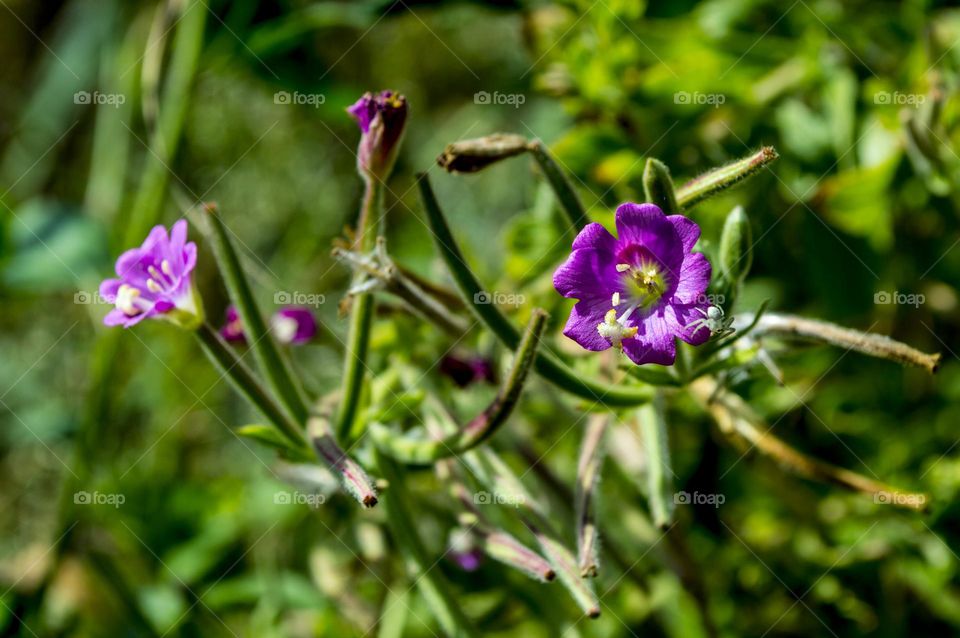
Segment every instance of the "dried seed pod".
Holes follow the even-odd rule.
[[[522,136],[513,134],[498,133],[479,138],[455,142],[447,146],[444,151],[437,159],[438,164],[447,171],[458,173],[470,173],[477,172],[498,161],[521,154],[529,150],[529,141]]]

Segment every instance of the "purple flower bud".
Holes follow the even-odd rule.
[[[712,334],[705,320],[710,305],[704,294],[710,282],[711,266],[703,254],[691,252],[700,235],[699,225],[682,215],[666,215],[656,205],[625,203],[616,210],[617,239],[598,223],[587,224],[575,239],[572,254],[554,273],[554,287],[565,297],[577,299],[563,333],[589,351],[603,351],[613,346],[622,349],[635,364],[653,363],[668,365],[674,364],[676,352],[675,337],[694,345],[702,345]]]
[[[363,134],[358,149],[358,169],[362,176],[384,180],[389,175],[395,161],[407,115],[407,103],[405,97],[388,89],[375,95],[369,92],[365,94],[346,111],[355,118]]]
[[[281,343],[292,345],[299,345],[309,342],[317,333],[317,322],[310,310],[302,307],[290,306],[277,311],[271,318],[270,328],[275,338]],[[226,309],[226,321],[220,332],[221,336],[228,342],[246,342],[243,326],[236,308],[232,305]]]
[[[159,225],[153,228],[141,247],[127,250],[118,259],[114,268],[119,278],[102,281],[99,295],[116,306],[104,318],[104,325],[130,327],[147,318],[162,318],[185,328],[194,329],[200,326],[203,320],[202,305],[193,287],[191,275],[196,265],[197,249],[195,242],[187,242],[187,222],[181,219],[172,226],[169,236],[166,227]]]

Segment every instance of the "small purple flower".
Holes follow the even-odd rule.
[[[307,308],[290,306],[282,309],[274,314],[271,320],[271,329],[278,340],[282,343],[294,345],[300,345],[308,342],[317,334],[317,323],[311,311]]]
[[[563,332],[587,350],[602,351],[614,346],[622,349],[634,363],[672,365],[676,355],[675,336],[692,345],[700,345],[710,337],[710,329],[702,321],[709,306],[704,294],[710,282],[711,266],[703,254],[691,252],[700,235],[699,225],[682,215],[665,215],[656,205],[625,203],[616,210],[617,239],[598,223],[588,224],[573,241],[573,252],[554,274],[554,287],[565,297],[578,299]]]
[[[277,311],[271,318],[270,328],[277,340],[287,345],[299,345],[309,342],[317,334],[317,322],[310,310],[302,307],[290,306]],[[228,342],[246,342],[242,321],[235,306],[229,305],[226,311],[226,321],[220,331],[221,336]]]
[[[228,342],[244,342],[246,341],[239,313],[234,305],[229,305],[226,310],[226,321],[220,331],[221,336]]]
[[[384,180],[389,174],[394,163],[407,116],[407,103],[404,96],[389,90],[384,90],[377,94],[366,93],[346,111],[355,118],[363,134],[358,149],[358,169],[362,175]]]
[[[197,261],[197,248],[195,243],[187,241],[187,222],[181,219],[172,226],[169,236],[166,228],[161,225],[155,226],[141,246],[124,252],[114,266],[119,279],[107,279],[100,285],[100,296],[116,306],[104,318],[105,325],[130,327],[147,318],[162,318],[186,328],[197,328],[202,322],[202,306],[193,288],[191,276]]]

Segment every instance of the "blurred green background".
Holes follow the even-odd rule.
[[[785,475],[769,462],[725,447],[695,405],[679,400],[669,414],[678,489],[725,495],[722,507],[679,507],[681,550],[661,544],[629,460],[613,455],[601,483],[600,530],[633,570],[604,559],[597,585],[604,607],[600,620],[586,620],[558,584],[538,585],[489,560],[469,574],[443,554],[456,508],[430,472],[411,473],[421,534],[484,636],[709,636],[692,592],[700,591],[720,636],[895,636],[960,634],[960,512],[955,504],[960,481],[960,366],[956,362],[960,257],[958,228],[960,11],[936,2],[710,0],[705,2],[408,2],[0,0],[0,341],[0,634],[23,636],[432,636],[440,632],[397,557],[379,510],[363,511],[339,494],[317,508],[275,502],[278,491],[292,490],[272,453],[230,431],[255,419],[185,334],[157,321],[126,331],[104,329],[95,291],[122,250],[138,243],[154,223],[170,224],[196,201],[216,200],[244,251],[263,304],[271,309],[279,292],[315,296],[320,338],[291,353],[311,392],[337,388],[346,322],[336,312],[350,273],[329,257],[332,243],[354,219],[362,188],[354,167],[358,131],[343,110],[366,90],[397,89],[411,104],[407,135],[386,199],[389,247],[396,261],[443,283],[412,177],[427,168],[470,262],[492,288],[526,296],[512,316],[519,324],[536,304],[550,309],[556,335],[569,307],[552,289],[549,276],[570,247],[558,211],[529,159],[514,158],[471,177],[444,175],[433,163],[447,142],[502,131],[543,139],[570,172],[592,217],[607,221],[618,202],[641,200],[640,178],[646,157],[659,157],[680,180],[772,144],[782,158],[756,178],[694,209],[708,253],[730,208],[745,205],[756,239],[754,268],[738,310],[771,298],[771,307],[888,335],[945,358],[937,376],[823,347],[774,351],[788,382],[783,389],[762,373],[738,378],[734,387],[796,447],[854,471],[932,495],[929,514],[910,513]],[[517,414],[492,443],[537,492],[573,483],[581,430],[577,405],[535,379]],[[375,323],[372,370],[412,369],[460,415],[469,415],[493,396],[493,387],[459,390],[436,371],[437,360],[450,349],[506,360],[489,335],[478,333],[459,343],[403,313],[384,315]],[[218,322],[227,300],[207,248],[191,230],[201,249],[198,279],[209,315]],[[569,501],[549,496],[551,515],[573,538]],[[881,303],[896,292],[923,296],[923,304]],[[74,503],[77,492],[113,496],[114,503]]]

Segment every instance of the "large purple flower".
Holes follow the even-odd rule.
[[[700,235],[699,225],[681,215],[665,215],[656,205],[625,203],[616,210],[617,239],[598,223],[588,224],[574,240],[572,254],[554,273],[554,287],[565,297],[578,299],[563,332],[587,350],[602,351],[614,346],[620,347],[635,364],[654,363],[670,366],[676,357],[675,336],[692,345],[703,344],[710,336],[710,330],[702,320],[709,305],[704,294],[710,282],[711,266],[703,254],[691,252]]]
[[[119,278],[102,281],[99,295],[116,306],[104,318],[105,325],[131,327],[144,319],[154,317],[166,319],[184,327],[195,328],[202,322],[202,307],[193,290],[191,275],[196,265],[197,253],[196,243],[187,242],[187,222],[181,219],[172,226],[169,236],[166,228],[161,225],[154,227],[140,248],[129,249],[118,258],[114,269]]]
[[[381,180],[386,179],[392,169],[403,132],[407,115],[407,103],[404,96],[392,91],[384,90],[377,94],[366,93],[346,111],[355,118],[362,132],[361,141],[358,148],[358,168],[361,174],[374,177]]]

